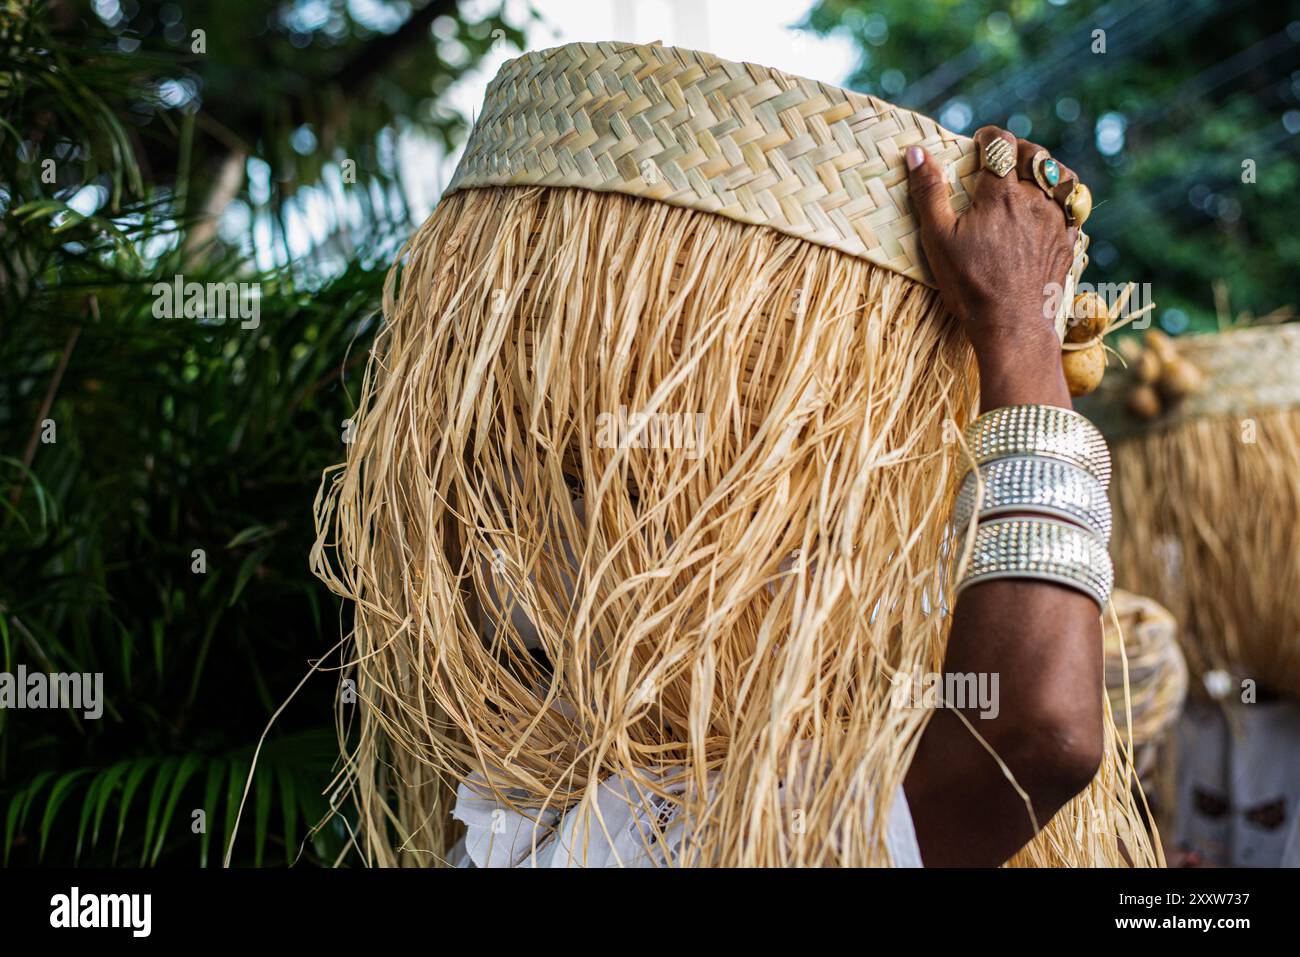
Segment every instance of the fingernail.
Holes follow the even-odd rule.
[[[905,152],[905,161],[909,170],[913,170],[921,166],[924,161],[924,151],[918,146],[913,145],[907,148]]]

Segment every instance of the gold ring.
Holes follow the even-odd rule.
[[[1090,189],[1078,181],[1063,202],[1063,207],[1068,227],[1080,226],[1089,218],[1092,207],[1092,201]]]
[[[1000,178],[1004,177],[1015,167],[1014,148],[1008,141],[999,136],[992,141],[986,148],[984,155],[986,168]]]
[[[1061,168],[1058,162],[1051,158],[1049,153],[1041,149],[1032,159],[1032,173],[1036,182],[1049,196],[1053,196],[1055,188],[1060,182],[1061,176]]]

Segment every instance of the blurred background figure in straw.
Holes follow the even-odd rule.
[[[1113,442],[1115,477],[1111,488],[1117,528],[1112,547],[1119,579],[1160,601],[1176,618],[1192,675],[1191,694],[1178,737],[1176,802],[1173,833],[1178,845],[1208,863],[1224,866],[1276,866],[1282,863],[1300,804],[1300,470],[1300,324],[1229,327],[1219,333],[1171,338],[1155,329],[1122,345],[1128,368],[1108,378],[1099,393],[1083,405]]]

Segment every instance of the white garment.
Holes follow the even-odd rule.
[[[1300,740],[1300,705],[1287,701],[1246,704],[1231,700],[1221,704],[1190,699],[1179,726],[1176,841],[1219,867],[1273,867],[1300,864]]]
[[[557,811],[519,813],[482,792],[483,777],[476,775],[458,787],[453,817],[468,826],[465,838],[453,853],[452,863],[461,867],[656,867],[677,865],[684,840],[690,839],[687,824],[677,812],[680,805],[653,794],[638,795],[636,787],[622,775],[601,782],[593,802],[584,801],[562,815]],[[905,795],[900,786],[890,806],[884,841],[895,867],[922,867],[920,852]],[[685,785],[665,789],[680,795]],[[657,818],[657,828],[650,823],[652,814]]]
[[[1289,868],[1300,868],[1300,815],[1295,815],[1293,821],[1289,837],[1279,866]]]

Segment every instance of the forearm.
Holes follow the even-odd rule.
[[[1084,594],[1060,585],[1023,579],[984,582],[965,589],[956,605],[944,667],[948,674],[997,676],[997,714],[981,718],[979,708],[962,712],[984,745],[953,711],[940,708],[927,725],[905,785],[923,859],[928,866],[998,865],[1014,854],[1094,775],[1100,756],[1102,709],[1102,652],[1098,605]],[[1013,353],[1006,349],[981,358],[981,411],[1022,403],[1071,405],[1059,362],[1059,347],[1054,338],[1040,345],[1024,343]]]
[[[956,607],[944,668],[946,673],[998,675],[996,717],[981,718],[979,708],[962,711],[970,728],[952,710],[938,709],[927,725],[906,780],[906,791],[924,862],[929,866],[996,866],[1010,857],[1094,776],[1100,757],[1102,709],[1102,656],[1098,609],[1091,599],[1064,586],[1021,580],[978,583],[964,592]]]

